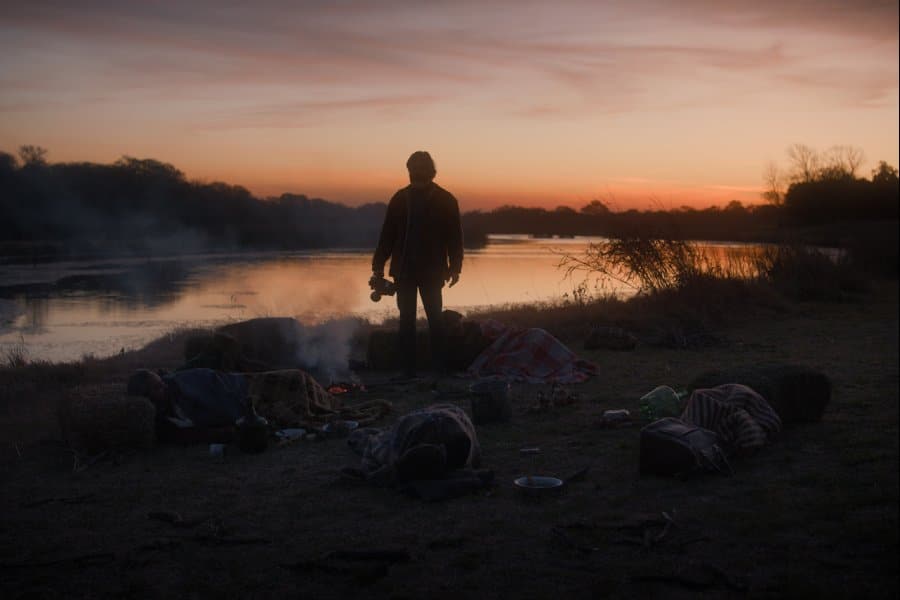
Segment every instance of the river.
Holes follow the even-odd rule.
[[[177,257],[88,260],[31,264],[0,263],[0,361],[5,362],[10,353],[23,354],[29,360],[68,361],[91,355],[99,357],[139,347],[164,334],[183,327],[204,327],[261,316],[294,316],[308,324],[352,315],[378,322],[397,314],[392,296],[373,303],[369,297],[370,251],[350,250],[345,251],[190,255]],[[444,291],[444,306],[465,313],[477,308],[561,300],[582,280],[567,279],[558,265],[562,253],[579,253],[598,238],[534,239],[527,236],[495,235],[484,249],[467,251],[460,284]],[[613,281],[604,281],[602,291],[626,296],[634,291]],[[736,245],[708,243],[709,248],[728,248]]]

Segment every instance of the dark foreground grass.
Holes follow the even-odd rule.
[[[573,389],[577,403],[534,412],[541,386],[515,385],[512,423],[478,428],[486,467],[495,470],[496,486],[490,491],[439,504],[427,504],[384,490],[341,481],[336,471],[356,459],[339,439],[296,444],[257,455],[228,454],[223,461],[211,458],[205,446],[160,447],[148,452],[112,453],[86,469],[73,471],[72,455],[55,440],[54,422],[21,422],[23,408],[45,405],[73,383],[120,381],[136,366],[169,367],[179,363],[185,332],[168,336],[135,353],[72,365],[35,365],[0,371],[3,382],[21,386],[22,393],[5,392],[0,482],[0,592],[6,597],[383,597],[387,598],[708,597],[896,597],[898,477],[898,292],[896,282],[877,282],[854,302],[796,301],[783,296],[718,290],[718,308],[701,305],[685,290],[623,302],[613,300],[554,307],[523,307],[491,314],[504,321],[548,328],[600,367],[600,376]],[[639,396],[658,384],[683,386],[702,371],[773,361],[799,362],[823,371],[833,379],[833,400],[821,422],[788,429],[758,456],[734,465],[737,475],[685,481],[638,477],[639,436],[636,428],[600,429],[594,423],[605,408],[637,409]],[[390,399],[397,414],[441,399],[467,406],[466,380],[449,380],[438,397],[426,386],[385,387],[364,396]],[[686,322],[693,317],[715,324],[720,343],[686,349],[653,343],[656,323]],[[630,324],[642,337],[633,352],[579,351],[589,322]],[[530,502],[516,496],[510,481],[523,473],[567,476],[586,466],[591,470],[559,496]],[[351,550],[406,550],[410,560],[391,565],[310,563],[332,551]],[[21,436],[34,424],[52,441],[36,443]],[[174,525],[151,515],[176,512],[183,520]],[[539,446],[540,454],[522,455],[519,448]],[[385,375],[361,373],[369,382]]]

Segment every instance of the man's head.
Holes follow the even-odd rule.
[[[427,151],[416,151],[411,155],[406,163],[411,183],[427,183],[432,181],[436,175],[436,171],[433,159]]]

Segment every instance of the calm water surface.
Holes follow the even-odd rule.
[[[0,361],[5,360],[9,350],[24,350],[29,359],[70,360],[89,354],[103,356],[138,347],[178,327],[206,326],[261,316],[294,316],[308,323],[349,316],[363,316],[375,321],[397,315],[392,296],[375,303],[370,300],[367,282],[370,272],[371,251],[328,252],[184,256],[177,259],[124,259],[62,262],[32,265],[0,264]],[[557,266],[561,252],[580,252],[593,239],[532,239],[525,236],[492,236],[487,248],[467,252],[459,285],[444,291],[444,306],[466,312],[477,307],[559,300],[580,282],[567,279]],[[607,282],[604,290],[631,294],[629,289]]]

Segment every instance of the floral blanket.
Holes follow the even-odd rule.
[[[545,330],[538,328],[521,329],[508,327],[494,320],[489,320],[482,323],[482,333],[494,341],[473,362],[468,370],[469,374],[477,377],[494,376],[501,376],[508,379],[533,383],[548,383],[553,382],[565,384],[580,383],[598,374],[598,368],[594,363],[581,359],[561,342]]]

